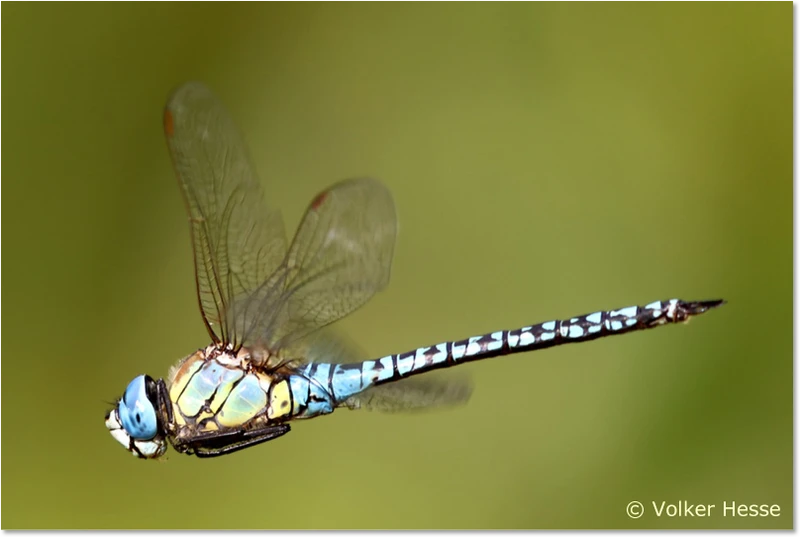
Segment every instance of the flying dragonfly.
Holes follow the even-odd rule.
[[[401,410],[462,403],[471,395],[469,387],[416,375],[478,360],[632,332],[687,320],[723,304],[724,300],[688,301],[673,299],[583,315],[421,347],[410,351],[370,360],[362,359],[325,328],[360,307],[388,284],[397,230],[394,200],[384,184],[369,178],[343,180],[317,195],[310,203],[292,241],[288,244],[281,215],[267,205],[240,133],[224,107],[203,84],[192,82],[179,87],[169,99],[164,112],[164,128],[172,161],[188,211],[193,248],[197,297],[211,344],[180,360],[164,380],[141,375],[133,379],[116,405],[104,417],[111,435],[137,458],[152,459],[163,456],[169,442],[176,451],[205,458],[227,454],[280,437],[290,431],[290,421],[330,414],[338,407]]]

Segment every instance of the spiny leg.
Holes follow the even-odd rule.
[[[290,425],[285,423],[254,430],[241,430],[225,432],[211,432],[198,435],[175,446],[176,450],[184,453],[193,454],[202,458],[208,458],[230,453],[268,441],[282,436],[290,431]]]

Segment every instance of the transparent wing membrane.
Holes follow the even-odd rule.
[[[385,186],[373,179],[352,179],[341,182],[316,196],[307,210],[283,262],[270,279],[236,306],[236,313],[245,312],[243,323],[243,342],[247,345],[264,346],[273,350],[288,346],[299,339],[345,316],[364,304],[388,284],[397,230],[397,221],[393,199]]]
[[[283,222],[279,213],[266,205],[257,177],[237,128],[222,105],[204,85],[197,83],[189,83],[176,90],[167,103],[164,116],[164,127],[173,163],[188,210],[194,250],[197,290],[201,310],[209,331],[217,343],[235,342],[236,336],[243,328],[243,320],[231,310],[233,305],[257,289],[278,267],[286,252],[286,239]]]
[[[302,361],[309,362],[330,363],[339,364],[361,362],[369,358],[366,352],[347,336],[334,328],[326,328],[317,331],[297,341],[286,350],[293,356],[302,357]]]
[[[468,377],[450,372],[441,372],[438,378],[429,376],[436,373],[428,373],[424,376],[410,378],[373,387],[361,393],[346,400],[344,406],[354,409],[360,408],[383,412],[399,412],[420,411],[428,409],[461,405],[467,403],[473,391],[473,387]]]
[[[363,360],[365,355],[357,347],[329,330],[320,330],[357,309],[388,284],[397,231],[397,217],[391,193],[379,182],[369,178],[344,180],[317,195],[309,206],[288,249],[281,213],[267,206],[244,143],[228,112],[206,87],[196,82],[179,87],[169,100],[165,111],[164,125],[170,151],[189,214],[196,274],[198,299],[209,332],[218,344],[266,349],[291,363],[314,362],[351,363]],[[347,401],[347,407],[391,411],[464,403],[472,391],[468,381],[445,381],[434,378],[415,378],[370,389]]]

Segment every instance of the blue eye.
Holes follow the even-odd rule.
[[[135,440],[149,440],[157,435],[157,420],[155,408],[147,395],[147,380],[145,376],[141,375],[132,380],[127,387],[123,396],[118,405],[118,412],[120,421],[126,432]]]

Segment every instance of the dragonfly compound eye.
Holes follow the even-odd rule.
[[[135,440],[149,440],[155,437],[158,431],[156,412],[153,402],[148,396],[148,383],[153,381],[142,374],[131,381],[118,405],[118,413],[121,424],[127,433]]]

